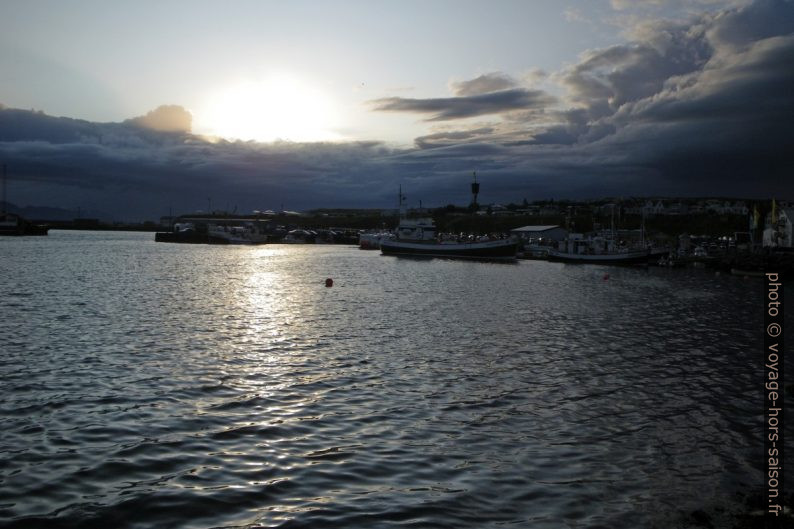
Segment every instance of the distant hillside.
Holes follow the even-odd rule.
[[[12,213],[18,214],[29,220],[60,221],[70,221],[78,217],[78,212],[74,209],[66,209],[53,207],[35,206],[28,205],[23,207],[20,207],[12,203],[5,203],[5,210]],[[105,221],[109,221],[113,220],[112,216],[105,212],[96,210],[86,209],[80,211],[80,218],[93,218]],[[4,204],[0,202],[0,209]]]

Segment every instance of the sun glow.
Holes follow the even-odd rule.
[[[231,139],[252,140],[265,142],[279,140],[300,141],[332,141],[342,139],[333,130],[336,120],[333,104],[323,93],[292,77],[282,75],[255,82],[247,81],[231,85],[210,97],[204,111],[197,115],[197,129],[209,135]]]

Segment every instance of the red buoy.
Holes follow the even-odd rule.
[[[607,274],[604,274],[603,279],[604,280],[608,280],[610,276],[609,276],[608,272]]]
[[[332,287],[333,285],[333,279],[331,278],[327,278],[325,281],[325,286],[328,287]]]

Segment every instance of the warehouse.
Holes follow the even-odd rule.
[[[510,233],[519,237],[528,243],[539,243],[551,241],[559,242],[565,239],[569,232],[563,227],[556,225],[542,225],[536,226],[530,225],[510,230]]]

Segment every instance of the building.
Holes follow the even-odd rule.
[[[689,208],[687,204],[679,201],[680,202],[673,203],[668,206],[664,212],[665,215],[670,215],[674,216],[679,215],[685,215],[689,213]]]
[[[794,247],[794,208],[785,207],[777,210],[776,219],[772,219],[770,214],[768,217],[769,224],[763,233],[763,247],[769,247],[790,248]]]
[[[661,200],[657,200],[655,205],[652,200],[648,200],[642,210],[643,213],[647,216],[661,215],[665,213],[665,207]]]
[[[749,210],[745,202],[741,201],[737,201],[733,203],[729,201],[722,202],[716,199],[710,199],[706,202],[705,209],[706,211],[722,215],[748,215]]]
[[[558,225],[540,225],[538,226],[530,225],[510,230],[511,235],[515,235],[528,242],[551,241],[562,241],[568,236],[568,230]]]

